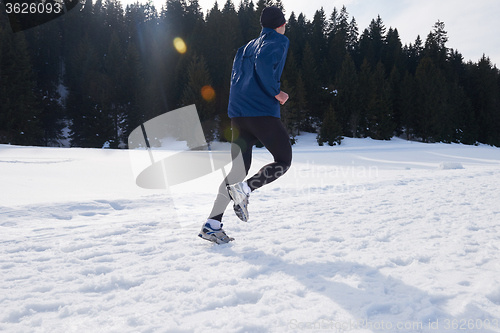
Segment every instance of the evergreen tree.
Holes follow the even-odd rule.
[[[167,0],[165,10],[162,15],[168,32],[172,38],[179,37],[185,39],[187,35],[187,30],[190,28],[185,20],[186,14],[187,5],[185,0]]]
[[[466,86],[467,82],[467,71],[466,66],[463,60],[463,56],[457,50],[450,49],[448,60],[448,67],[447,65],[448,73],[448,80],[453,81],[451,82],[457,81],[457,84],[462,88]]]
[[[220,132],[219,136],[222,137],[223,128],[229,126],[229,120],[227,116],[227,108],[229,97],[230,77],[233,62],[237,49],[243,45],[243,39],[238,20],[238,16],[231,1],[228,0],[221,12],[216,3],[209,13],[206,20],[207,36],[204,55],[213,81],[213,86],[216,92],[216,110],[218,110],[218,117],[220,122]],[[256,35],[251,38],[256,38]]]
[[[372,138],[378,140],[389,140],[394,135],[395,125],[392,119],[392,105],[390,85],[386,78],[385,69],[381,62],[379,61],[372,76],[373,84],[371,85],[373,89],[368,103],[367,114],[367,134]]]
[[[445,26],[444,22],[438,20],[433,27],[433,29],[428,35],[425,44],[425,56],[429,57],[434,63],[438,68],[444,69],[448,54],[448,49],[446,46],[446,42],[448,41],[447,32],[444,30]]]
[[[400,40],[399,34],[397,29],[390,28],[387,34],[386,38],[386,42],[383,59],[383,63],[388,73],[389,75],[395,66],[399,72],[403,67],[403,59],[402,44]]]
[[[284,14],[286,14],[286,11],[284,6],[282,2],[282,0],[274,0],[274,6],[275,6],[281,9]]]
[[[257,10],[256,10],[260,18],[260,15],[262,11],[265,7],[273,6],[274,4],[273,0],[258,0],[256,6],[257,4]]]
[[[114,131],[113,120],[109,115],[106,106],[108,87],[109,87],[106,76],[101,72],[102,66],[96,51],[90,39],[87,35],[80,43],[71,61],[68,65],[68,69],[66,75],[74,79],[69,81],[69,92],[66,107],[71,124],[70,129],[71,146],[92,147],[101,148],[106,142],[115,139]]]
[[[321,146],[326,142],[331,146],[340,145],[343,139],[342,134],[342,129],[340,125],[337,120],[334,109],[332,105],[330,106],[325,114],[325,118],[323,119],[317,139],[318,144]]]
[[[297,18],[297,22],[295,27],[291,25],[290,28],[295,28],[295,33],[297,38],[293,42],[292,49],[295,55],[298,62],[302,64],[304,55],[303,52],[311,34],[311,23],[308,21],[303,13],[300,13]],[[289,41],[292,43],[292,40]]]
[[[470,74],[468,88],[475,115],[480,131],[478,135],[478,142],[498,146],[500,146],[500,115],[500,101],[498,97],[498,69],[493,68],[489,58],[484,55],[477,64],[469,64],[469,70]]]
[[[379,15],[376,20],[372,20],[368,29],[365,29],[360,39],[360,51],[368,61],[371,67],[375,67],[378,62],[383,60],[383,55],[385,43],[385,27]]]
[[[430,58],[426,57],[419,63],[416,73],[417,93],[417,112],[415,124],[415,134],[421,138],[425,142],[433,142],[438,141],[441,137],[439,127],[447,126],[450,121],[449,116],[446,111],[446,100],[447,98],[445,89],[446,85],[444,77],[442,73],[434,64]]]
[[[329,49],[328,59],[331,68],[331,72],[335,77],[341,69],[345,57],[349,47],[349,34],[348,15],[345,6],[344,6],[339,14],[335,8],[331,15],[328,39]]]
[[[337,117],[342,127],[342,133],[344,136],[359,137],[359,128],[361,113],[360,97],[363,95],[359,87],[358,76],[354,62],[348,53],[342,65],[342,68],[336,79],[336,86],[338,90],[338,96],[336,100]]]
[[[186,33],[188,36],[193,34],[193,32],[197,24],[204,19],[201,7],[198,0],[190,0],[188,5],[186,6],[185,11],[185,19],[184,19],[187,29]]]
[[[211,142],[215,137],[216,130],[214,122],[215,122],[215,92],[212,87],[212,82],[210,76],[204,57],[194,54],[187,69],[188,82],[184,90],[182,97],[182,103],[185,105],[195,104],[197,109],[198,113],[205,135],[207,142]]]
[[[113,31],[104,62],[104,78],[106,81],[106,94],[103,98],[103,105],[113,122],[113,130],[114,134],[109,146],[112,148],[117,148],[122,141],[126,142],[122,136],[123,122],[125,117],[124,110],[126,104],[125,97],[121,92],[123,89],[123,62],[124,54],[117,34]]]
[[[161,87],[160,91],[165,109],[163,112],[180,107],[182,101],[180,101],[183,88],[186,83],[186,70],[188,62],[185,52],[191,52],[191,44],[188,43],[188,31],[195,28],[192,26],[188,26],[187,11],[188,6],[185,0],[167,0],[160,17],[160,28],[153,29],[152,33],[158,34],[162,29],[165,29],[162,37],[157,40],[150,42],[153,49],[153,58],[151,63],[155,66],[149,69],[152,79],[157,81],[157,86]],[[174,45],[174,41],[179,37],[186,47],[186,50],[178,49]],[[152,72],[162,73],[159,78]]]
[[[309,39],[311,47],[314,51],[314,59],[316,64],[319,64],[326,58],[328,49],[327,48],[327,40],[326,36],[327,30],[327,25],[325,13],[322,7],[321,9],[316,11],[312,22],[311,29],[311,35]]]
[[[178,57],[178,53],[173,46],[173,36],[168,33],[164,10],[161,15],[157,14],[155,8],[148,4],[142,5],[136,4],[130,8],[126,15],[127,29],[130,33],[128,42],[136,46],[141,64],[141,72],[144,79],[144,84],[141,95],[139,99],[142,111],[140,116],[145,116],[144,121],[148,120],[175,108],[174,100],[178,97],[179,92],[174,81],[175,69]]]
[[[259,35],[261,28],[259,22],[260,18],[260,14],[255,9],[253,1],[245,0],[240,3],[238,11],[238,18],[241,30],[242,39],[244,43],[249,41]]]
[[[41,111],[38,105],[35,92],[36,83],[33,75],[32,68],[28,51],[28,47],[24,32],[20,32],[13,34],[9,31],[10,29],[5,22],[0,21],[0,143],[5,143],[23,145],[39,145],[43,143],[43,132],[39,118]]]
[[[358,68],[360,68],[361,64],[366,61],[369,64],[374,61],[375,58],[373,46],[370,40],[369,33],[368,29],[364,29],[359,39],[359,56],[354,58],[355,61]],[[373,59],[371,60],[368,59]]]
[[[43,133],[43,145],[48,146],[61,146],[60,140],[65,139],[63,131],[66,126],[65,118],[66,114],[60,101],[61,97],[56,89],[58,87],[54,85],[50,90],[44,91],[39,91],[39,100],[41,101],[40,106],[41,112],[39,118]]]
[[[416,69],[419,63],[423,56],[423,50],[422,41],[419,35],[417,37],[414,44],[413,45],[411,44],[407,47],[405,47],[404,52],[406,59],[406,67],[410,74],[415,75],[416,71]]]
[[[303,57],[301,69],[302,74],[305,86],[306,93],[308,97],[307,104],[308,104],[307,108],[309,113],[306,117],[303,129],[311,131],[314,123],[323,118],[323,110],[321,107],[320,93],[322,88],[314,58],[314,54],[310,44],[306,42],[303,53]]]
[[[150,119],[154,118],[155,115],[150,113],[152,111],[147,107],[146,90],[144,87],[145,82],[143,68],[140,59],[139,53],[134,43],[129,43],[125,55],[123,62],[123,82],[124,84],[122,88],[123,99],[125,103],[123,127],[123,137],[127,139],[131,132],[142,123]]]
[[[389,78],[390,90],[390,95],[392,107],[392,119],[394,123],[395,127],[395,131],[397,136],[401,135],[404,131],[402,121],[404,110],[403,102],[402,98],[402,87],[403,79],[397,67],[395,65],[392,70]]]
[[[296,82],[299,71],[299,69],[293,51],[289,50],[287,54],[287,57],[282,75],[282,81],[287,81],[293,85]],[[285,92],[287,90],[281,89]]]
[[[43,145],[60,145],[59,141],[63,138],[62,131],[65,126],[64,120],[65,114],[60,101],[61,97],[58,90],[62,81],[62,58],[61,29],[61,20],[55,20],[28,30],[25,33],[29,47],[30,58],[32,65],[34,78],[36,81],[36,87],[34,92],[41,112],[38,118],[43,131]]]
[[[304,124],[306,123],[306,118],[310,113],[307,108],[307,93],[300,69],[297,76],[295,85],[291,99],[293,102],[293,106],[294,110],[293,114],[296,130],[297,135],[299,136],[301,129],[308,127]]]
[[[365,58],[359,72],[358,78],[359,86],[359,90],[360,94],[358,96],[359,109],[359,113],[355,114],[358,118],[356,120],[356,129],[354,126],[354,119],[351,120],[351,129],[357,131],[353,133],[360,137],[365,137],[369,136],[368,122],[368,118],[371,104],[374,99],[373,95],[375,90],[373,77],[372,68],[367,58]]]
[[[349,52],[353,55],[357,52],[359,40],[359,32],[357,24],[355,18],[353,17],[350,22],[348,27],[347,42],[347,48]]]
[[[294,98],[290,98],[285,104],[280,106],[281,112],[281,118],[286,129],[291,139],[291,143],[294,144],[296,140],[296,136],[300,134],[299,129],[300,124],[299,115],[300,117],[299,110],[296,105],[296,101]],[[287,80],[282,80],[281,89],[288,92],[290,96],[295,96],[295,91],[292,86],[290,86]]]
[[[286,35],[290,42],[288,54],[293,53],[295,57],[297,64],[301,64],[302,54],[302,49],[304,44],[301,45],[300,43],[305,42],[305,36],[303,36],[302,32],[294,12],[292,12],[286,24]]]
[[[459,84],[458,78],[449,87],[449,96],[450,109],[453,110],[454,120],[452,131],[452,141],[471,145],[477,143],[479,129],[476,121],[470,100],[466,95],[464,89]]]
[[[402,82],[400,93],[401,109],[401,129],[403,133],[405,133],[407,140],[413,140],[414,129],[417,127],[416,122],[417,107],[416,105],[417,101],[417,97],[415,93],[417,90],[415,79],[407,70],[405,76]]]

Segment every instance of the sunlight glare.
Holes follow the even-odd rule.
[[[215,97],[215,92],[213,88],[211,86],[207,85],[205,86],[203,86],[201,90],[201,94],[204,100],[208,101],[206,102],[211,102]]]
[[[176,37],[173,41],[174,46],[177,51],[181,54],[183,54],[187,51],[187,47],[185,43],[182,38],[178,37]]]

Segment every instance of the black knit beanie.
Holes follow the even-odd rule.
[[[264,28],[276,29],[286,23],[286,20],[282,10],[275,6],[271,6],[263,9],[260,19],[261,25]]]

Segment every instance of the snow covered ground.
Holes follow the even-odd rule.
[[[283,178],[253,193],[250,199],[250,223],[239,222],[229,207],[224,220],[225,230],[237,240],[220,246],[199,239],[196,234],[209,211],[222,175],[216,173],[169,190],[145,190],[136,186],[128,151],[0,146],[0,331],[17,332],[500,332],[500,150],[492,147],[417,143],[395,139],[385,142],[362,139],[346,139],[337,147],[318,147],[313,134],[305,134],[294,147],[293,166]],[[252,173],[270,160],[270,154],[264,149],[255,149]]]

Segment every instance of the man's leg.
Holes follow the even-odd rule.
[[[252,147],[257,142],[257,138],[251,133],[246,130],[245,122],[243,118],[233,118],[231,122],[232,128],[232,143],[231,147],[232,165],[231,170],[224,181],[220,185],[218,194],[211,213],[209,219],[215,220],[220,222],[224,212],[231,200],[226,189],[226,185],[233,184],[243,181],[247,174],[251,164],[252,156]]]
[[[219,187],[219,192],[209,218],[220,222],[224,212],[231,200],[228,195],[226,185],[233,184],[243,181],[250,169],[252,157],[252,146],[259,140],[270,151],[274,158],[274,162],[268,164],[260,169],[258,173],[251,177],[246,182],[252,191],[272,182],[284,174],[290,168],[292,157],[292,151],[288,133],[279,118],[271,117],[242,117],[242,118],[232,118],[233,140],[231,151],[233,161],[233,165],[231,171]],[[242,158],[236,158],[241,152]]]
[[[247,182],[252,191],[272,182],[283,175],[290,168],[292,157],[292,150],[288,133],[280,119],[273,117],[255,117],[255,119],[250,119],[248,124],[254,134],[274,157],[274,162],[268,164],[263,167],[253,176],[247,180]]]

